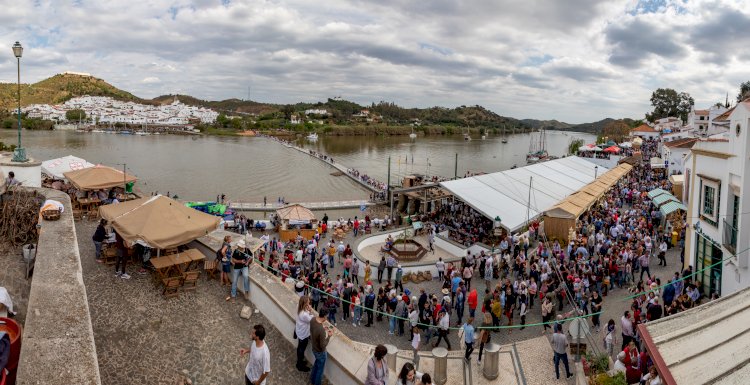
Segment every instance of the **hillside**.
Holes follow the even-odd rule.
[[[606,118],[596,122],[577,124],[571,124],[554,120],[546,120],[524,119],[520,121],[536,129],[541,129],[539,128],[567,131],[585,132],[587,133],[598,134],[602,133],[603,129],[609,124],[617,120],[610,118]],[[623,121],[627,124],[631,124],[634,120],[629,118],[624,118]]]
[[[21,101],[23,106],[34,104],[61,104],[73,97],[85,95],[100,96],[107,96],[119,100],[150,103],[146,100],[141,99],[128,92],[119,89],[101,79],[95,77],[70,74],[59,74],[49,78],[33,84],[21,84]],[[0,83],[0,109],[7,110],[17,107],[17,84]]]
[[[257,102],[246,100],[234,99],[230,99],[219,101],[210,101],[199,99],[189,95],[176,94],[178,95],[163,95],[152,99],[152,102],[159,104],[171,104],[176,96],[181,103],[189,105],[200,106],[213,109],[217,111],[229,114],[237,113],[240,114],[264,114],[279,111],[282,106]]]

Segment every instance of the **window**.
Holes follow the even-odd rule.
[[[704,186],[704,193],[702,213],[705,215],[713,217],[714,215],[715,193],[715,188],[708,186]]]
[[[738,123],[736,126],[736,136],[738,136],[739,138],[741,131],[741,125]]]

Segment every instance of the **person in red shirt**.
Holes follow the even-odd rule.
[[[474,287],[469,293],[467,297],[467,301],[469,308],[469,316],[472,318],[476,317],[475,316],[475,311],[478,305],[478,297],[476,289]]]

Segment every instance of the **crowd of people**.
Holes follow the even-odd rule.
[[[427,220],[436,224],[437,232],[442,232],[449,229],[449,238],[466,246],[470,246],[476,243],[480,243],[491,244],[487,239],[493,235],[493,222],[463,202],[457,201],[445,205],[441,205],[438,209],[427,216]]]
[[[384,191],[388,189],[386,183],[377,180],[373,178],[366,174],[361,173],[359,170],[352,168],[348,168],[347,171],[348,174],[360,180],[364,183],[373,187],[379,190]]]
[[[667,261],[666,254],[669,249],[683,247],[671,243],[671,237],[664,230],[664,221],[652,207],[647,192],[658,187],[669,189],[668,181],[653,173],[647,164],[639,164],[597,203],[579,218],[573,239],[566,244],[547,240],[540,226],[532,226],[531,236],[512,234],[502,237],[495,254],[467,252],[458,263],[436,262],[440,289],[430,293],[423,287],[405,288],[402,282],[404,271],[393,256],[384,252],[377,266],[358,260],[349,245],[323,239],[298,240],[292,245],[270,240],[256,257],[270,272],[284,280],[293,279],[299,299],[296,334],[298,341],[297,370],[311,371],[311,383],[318,384],[325,362],[325,347],[331,328],[348,321],[354,327],[369,327],[409,339],[415,358],[399,371],[399,383],[409,384],[430,383],[429,376],[416,371],[421,350],[445,344],[448,349],[454,348],[448,336],[455,333],[467,360],[473,360],[475,348],[477,362],[481,362],[486,344],[497,334],[525,329],[527,316],[533,311],[542,316],[542,335],[550,330],[556,378],[560,377],[560,363],[565,367],[567,377],[571,375],[567,358],[568,338],[564,333],[562,320],[578,316],[586,317],[602,340],[606,352],[616,360],[614,371],[623,371],[629,383],[659,384],[660,379],[647,352],[643,351],[637,325],[686,310],[709,298],[717,298],[717,293],[702,294],[702,286],[694,282],[692,267],[681,271],[682,261]],[[432,216],[427,228],[432,232],[450,230],[471,243],[479,242],[491,233],[492,223],[460,203],[444,206]],[[379,344],[368,364],[367,384],[386,384],[388,379],[384,348]],[[663,266],[674,265],[677,271],[662,278],[650,270],[655,259]],[[623,307],[623,317],[601,322],[605,307]],[[304,354],[308,342],[312,344],[315,361],[311,370],[305,361]],[[657,142],[645,141],[642,148],[645,160],[656,151]],[[342,275],[330,271],[337,263],[344,267]],[[625,296],[626,300],[604,300],[614,294]]]

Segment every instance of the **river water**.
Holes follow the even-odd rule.
[[[370,193],[347,177],[330,175],[337,170],[322,162],[266,138],[168,135],[143,136],[65,131],[24,131],[23,144],[29,156],[40,161],[70,155],[81,157],[92,163],[121,168],[125,162],[129,172],[140,178],[135,187],[145,194],[154,192],[178,194],[181,198],[193,200],[212,200],[222,192],[233,201],[261,202],[264,196],[272,203],[281,195],[288,201],[299,202],[366,199]],[[539,134],[508,135],[508,143],[503,144],[499,136],[465,141],[462,136],[421,136],[413,140],[405,136],[381,137],[322,137],[315,143],[300,138],[298,145],[328,154],[337,162],[385,182],[389,155],[392,163],[392,183],[398,183],[403,175],[414,173],[453,177],[457,152],[459,177],[468,172],[493,172],[524,165],[530,141]],[[572,137],[581,138],[589,142],[595,139],[591,134],[547,131],[547,147],[551,155],[564,155]],[[16,143],[16,131],[0,129],[0,140],[7,144]]]

